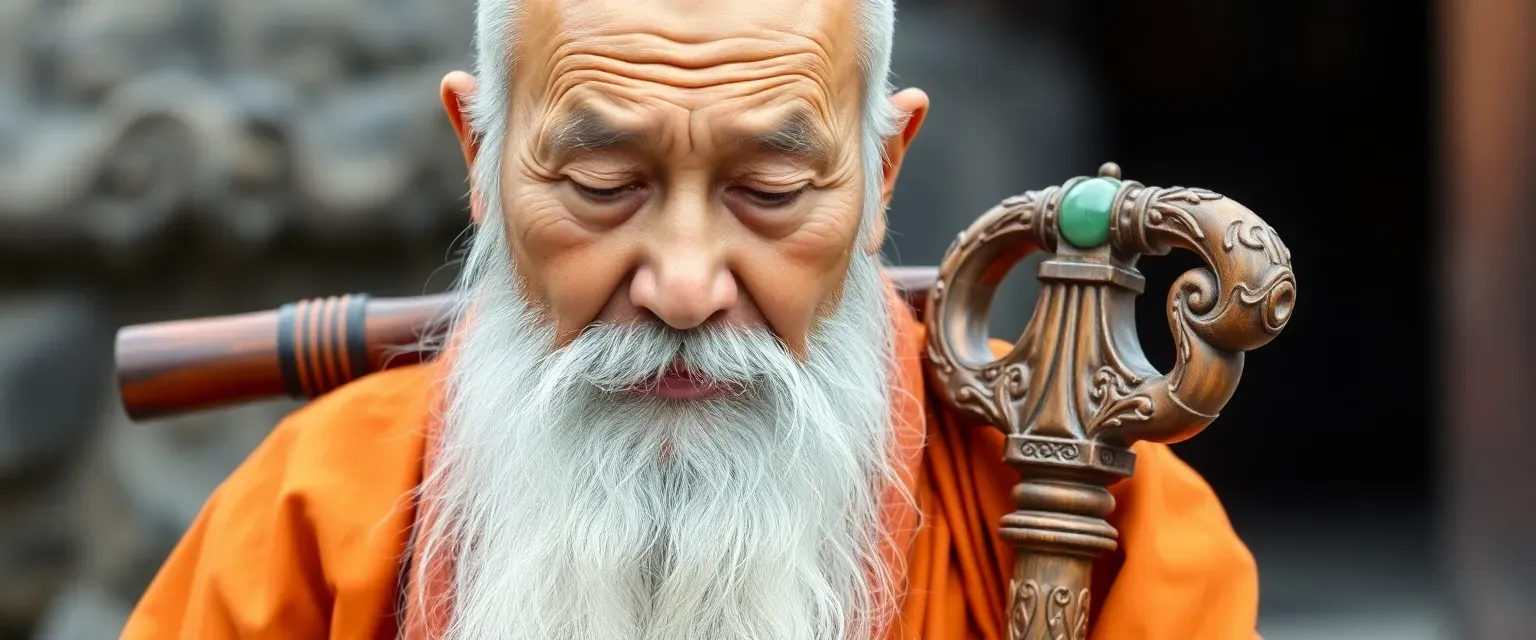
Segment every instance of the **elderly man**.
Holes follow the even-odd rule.
[[[462,271],[466,299],[442,358],[431,364],[372,375],[332,394],[288,418],[211,499],[128,620],[128,638],[526,638],[530,639],[1001,638],[1011,553],[994,532],[1017,478],[1002,462],[1000,436],[960,427],[926,397],[919,369],[923,329],[895,298],[878,263],[884,209],[929,103],[921,90],[888,90],[893,0],[526,0],[483,0],[477,20],[478,75],[448,74],[441,95],[469,162],[476,234]],[[1257,597],[1256,569],[1207,484],[1163,447],[1142,444],[1136,475],[1115,487],[1123,546],[1098,568],[1094,638],[1254,638]]]

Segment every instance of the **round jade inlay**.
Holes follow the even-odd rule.
[[[1064,196],[1059,207],[1059,226],[1062,237],[1077,248],[1090,249],[1101,245],[1108,239],[1113,201],[1121,183],[1117,180],[1099,177],[1082,181],[1072,187]]]

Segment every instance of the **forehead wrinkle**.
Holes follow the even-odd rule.
[[[721,33],[726,27],[712,24],[707,37],[688,38],[659,31],[657,25],[621,21],[591,25],[598,28],[566,28],[559,36],[544,43],[552,60],[583,53],[641,64],[655,64],[685,69],[706,69],[736,62],[763,60],[799,54],[808,54],[817,57],[829,68],[836,64],[825,33],[800,33],[758,26],[732,33]]]
[[[832,132],[856,125],[861,92],[838,80],[838,76],[857,67],[854,60],[841,60],[822,33],[774,34],[770,37],[732,36],[711,41],[681,42],[660,35],[632,32],[602,35],[583,28],[565,29],[562,37],[544,41],[543,91],[523,96],[548,106],[530,111],[558,111],[559,103],[591,101],[626,103],[625,111],[641,106],[676,108],[688,114],[719,109],[728,112],[782,105],[786,98],[804,103],[774,128],[754,127],[755,131],[732,131],[717,142],[816,161],[828,167],[842,155]],[[553,121],[538,140],[549,156],[627,145],[655,144],[665,139],[692,149],[712,135],[690,123],[698,116],[685,116],[671,135],[657,130],[656,123],[640,124],[621,121],[629,127],[597,127],[604,120],[616,124],[611,118],[591,117],[594,113],[575,113],[567,122]],[[574,94],[595,94],[574,100]]]
[[[790,71],[812,81],[830,102],[859,103],[862,92],[858,23],[846,0],[802,0],[791,7],[753,2],[738,6],[731,2],[699,4],[694,0],[642,2],[631,0],[528,0],[538,10],[528,14],[539,37],[519,38],[516,45],[538,69],[529,75],[544,77],[532,84],[555,93],[573,65],[586,64],[633,81],[671,85],[676,88],[712,86]],[[656,65],[650,68],[617,68],[623,65]]]
[[[651,88],[660,88],[662,93],[684,94],[665,99],[696,109],[717,102],[719,92],[753,93],[759,88],[752,85],[774,85],[790,80],[811,84],[825,101],[857,104],[863,91],[841,91],[860,85],[856,61],[843,59],[842,50],[830,50],[825,39],[805,34],[766,33],[755,36],[736,36],[695,43],[681,42],[645,32],[597,33],[583,29],[568,29],[542,43],[544,66],[532,75],[540,78],[541,95],[526,96],[548,105],[554,97],[586,84],[626,93],[635,91],[652,94]],[[689,90],[714,90],[688,95]]]
[[[657,85],[676,90],[698,90],[773,81],[782,78],[803,78],[828,93],[833,83],[826,65],[817,55],[801,52],[749,60],[738,60],[709,66],[687,67],[652,61],[638,61],[587,51],[571,53],[554,60],[548,72],[550,89],[595,81],[617,85]]]
[[[829,94],[835,75],[844,67],[820,39],[807,35],[760,31],[753,35],[738,35],[697,42],[679,41],[655,34],[632,30],[615,33],[595,33],[584,30],[569,31],[545,43],[548,80],[550,84],[569,82],[568,75],[588,73],[610,75],[641,83],[660,84],[682,89],[705,88],[765,79],[788,72],[806,77]]]

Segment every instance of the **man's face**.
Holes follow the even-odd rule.
[[[891,318],[877,258],[879,226],[859,242],[867,188],[877,181],[886,199],[927,102],[915,89],[890,98],[907,123],[883,148],[883,173],[866,181],[860,143],[862,79],[851,1],[535,0],[518,18],[519,47],[495,193],[476,193],[477,219],[505,233],[477,233],[466,260],[465,280],[472,320],[456,326],[441,447],[424,491],[429,528],[420,566],[456,566],[450,638],[867,638],[876,631],[889,593],[879,522],[891,469]],[[476,82],[465,74],[449,74],[442,96],[471,163],[479,152],[462,107],[473,97]]]
[[[521,19],[515,78],[497,196],[525,296],[554,326],[563,345],[589,325],[654,318],[680,330],[715,322],[766,327],[800,357],[818,319],[835,306],[852,251],[876,249],[857,243],[865,197],[859,142],[862,75],[858,66],[859,39],[848,0],[797,0],[769,3],[752,0],[686,1],[595,0],[576,2],[531,1]],[[910,134],[896,139],[898,162]]]

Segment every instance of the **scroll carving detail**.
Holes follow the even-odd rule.
[[[1179,205],[1198,205],[1205,201],[1221,199],[1221,195],[1208,190],[1183,188],[1176,187],[1161,194],[1153,201],[1147,213],[1147,227],[1152,228],[1160,228],[1183,235],[1191,241],[1204,240],[1204,232],[1189,211]]]

